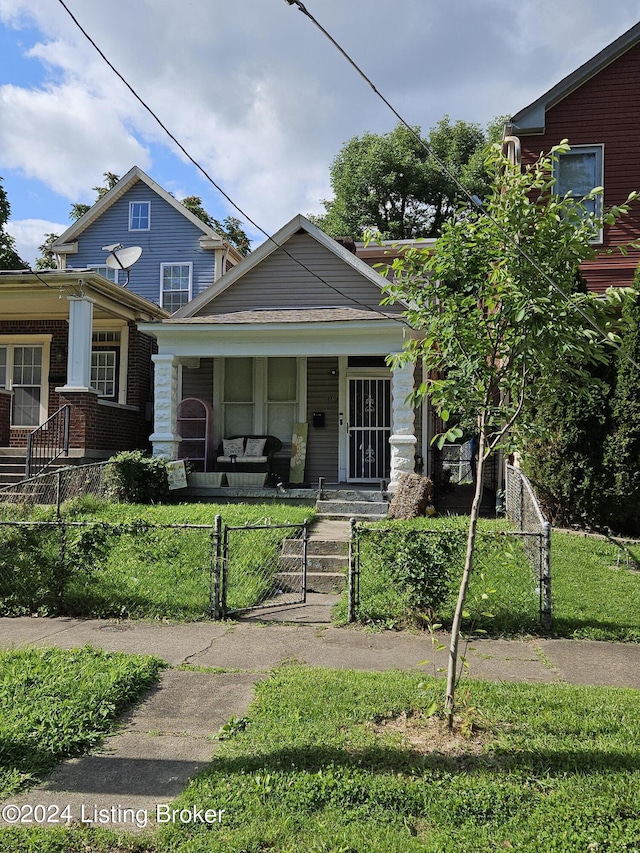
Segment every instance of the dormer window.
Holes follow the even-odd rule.
[[[602,195],[589,199],[584,199],[594,188],[603,186],[603,145],[580,145],[571,147],[571,150],[559,155],[554,167],[554,175],[556,182],[554,190],[558,195],[563,196],[570,192],[575,199],[583,204],[587,211],[599,219],[602,213]],[[602,242],[602,230],[597,227],[591,242]]]
[[[150,202],[130,202],[129,209],[129,231],[148,231],[150,228]]]

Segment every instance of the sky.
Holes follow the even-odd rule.
[[[344,142],[366,132],[384,133],[393,130],[397,119],[307,17],[284,0],[66,0],[66,5],[125,79],[225,192],[263,229],[272,234],[296,215],[322,212],[321,200],[332,197],[328,169]],[[0,0],[0,175],[12,209],[8,228],[23,259],[32,264],[46,232],[62,233],[70,224],[69,211],[74,202],[92,203],[105,171],[122,175],[136,164],[174,196],[200,195],[205,209],[219,220],[230,214],[242,218],[176,147],[112,71],[79,30],[59,0]],[[640,0],[528,0],[522,3],[501,0],[305,0],[306,7],[354,59],[407,122],[427,132],[445,115],[485,126],[493,117],[516,113],[640,20]],[[265,238],[244,222],[255,247]]]

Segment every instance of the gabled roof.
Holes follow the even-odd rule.
[[[640,22],[639,22],[593,57],[566,77],[531,104],[513,116],[511,120],[511,128],[509,132],[515,134],[544,134],[546,110],[554,106],[640,42]]]
[[[55,252],[57,248],[76,240],[85,229],[95,221],[133,186],[136,182],[141,181],[194,225],[207,237],[218,243],[221,248],[229,245],[220,234],[208,226],[147,175],[139,167],[134,166],[81,217],[66,230],[56,241],[52,248]]]
[[[189,318],[202,311],[212,301],[285,244],[293,236],[302,230],[381,290],[388,282],[366,263],[333,239],[303,216],[299,214],[234,267],[185,306],[172,315],[172,319]]]

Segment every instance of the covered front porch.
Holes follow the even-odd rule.
[[[154,454],[172,459],[191,458],[191,485],[221,489],[237,490],[237,482],[220,470],[225,440],[240,436],[273,436],[282,444],[271,459],[264,487],[317,490],[320,479],[329,487],[335,484],[359,484],[376,490],[383,480],[392,492],[402,473],[423,468],[422,454],[428,447],[427,420],[406,401],[422,375],[412,364],[390,371],[385,359],[389,353],[399,352],[410,329],[399,318],[376,311],[342,308],[243,311],[211,316],[169,320],[141,327],[158,339],[158,354],[153,356],[155,367],[155,419],[151,439]],[[181,416],[181,400],[201,401],[203,415],[199,424]],[[261,486],[258,477],[255,484],[245,483],[249,491]],[[200,445],[193,438],[199,429]]]
[[[0,456],[17,460],[18,467],[25,454],[30,435],[37,431],[50,434],[57,428],[52,420],[58,412],[65,411],[68,425],[65,459],[75,461],[105,458],[119,450],[146,446],[148,440],[151,391],[151,356],[155,342],[136,328],[137,321],[164,318],[168,313],[89,269],[72,271],[0,272],[0,284],[3,312],[0,322]]]

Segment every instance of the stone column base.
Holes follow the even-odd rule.
[[[387,490],[392,493],[397,489],[398,482],[402,474],[407,473],[413,473],[415,469],[415,447],[417,443],[417,439],[415,435],[399,434],[390,436],[389,442],[391,447],[391,459],[390,482]]]

